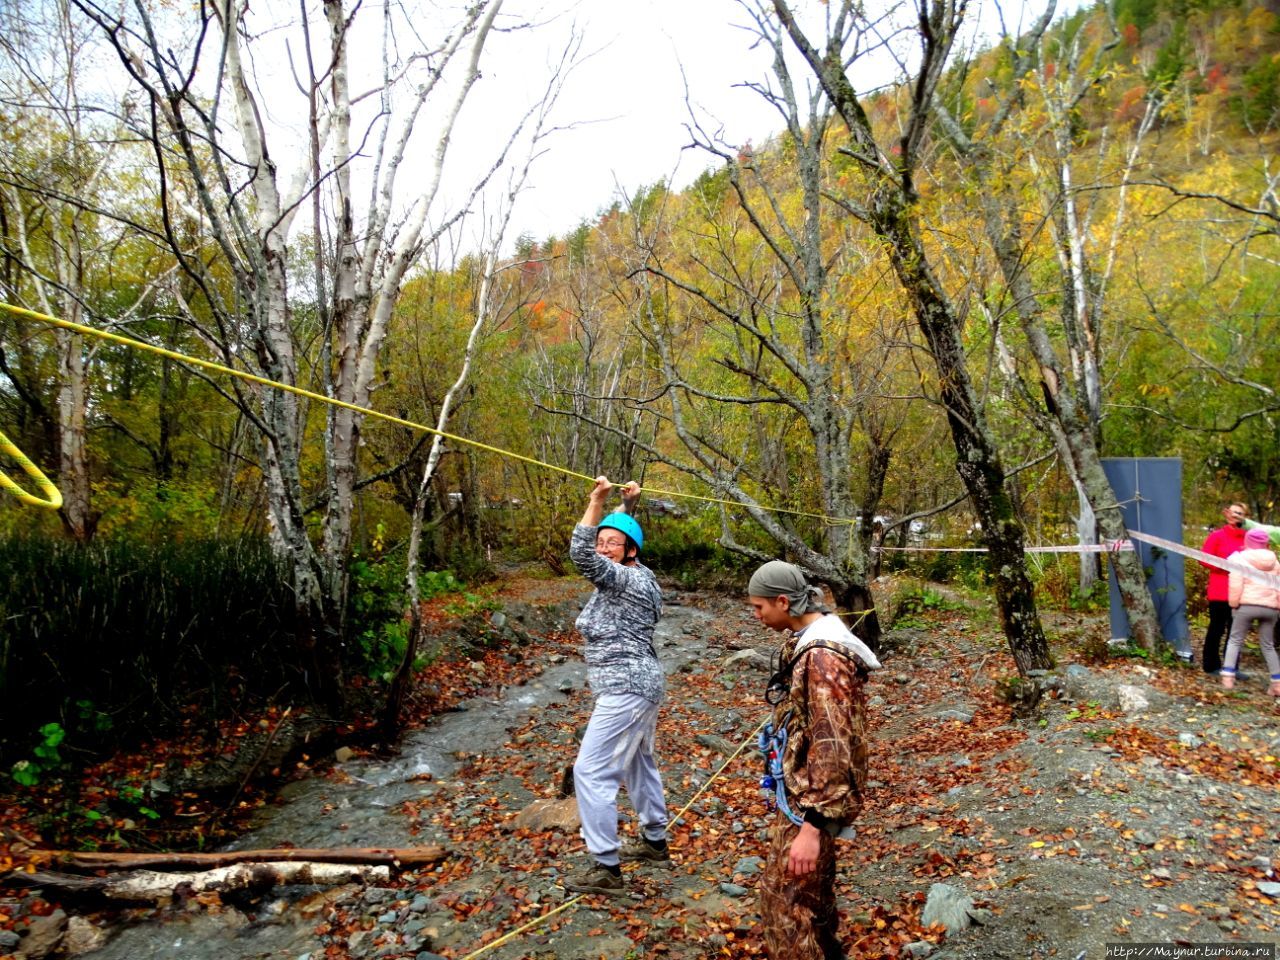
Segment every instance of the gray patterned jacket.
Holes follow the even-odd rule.
[[[588,668],[588,681],[594,696],[625,693],[636,694],[656,704],[661,701],[665,686],[664,675],[653,644],[653,630],[661,614],[661,592],[653,572],[638,562],[630,567],[615,563],[595,552],[596,527],[577,524],[574,529],[569,555],[577,568],[596,588],[576,621],[576,626],[586,641],[584,655]]]

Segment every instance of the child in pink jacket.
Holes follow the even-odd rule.
[[[1244,640],[1255,621],[1258,625],[1259,643],[1270,674],[1269,695],[1280,698],[1280,660],[1275,647],[1275,629],[1280,613],[1280,590],[1232,570],[1229,575],[1229,603],[1235,611],[1221,673],[1221,684],[1227,689],[1234,687],[1237,665]],[[1270,549],[1267,531],[1255,528],[1247,531],[1244,538],[1244,549],[1234,554],[1231,559],[1273,576],[1280,574],[1280,561]]]

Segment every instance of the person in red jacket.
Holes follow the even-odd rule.
[[[1209,571],[1207,593],[1209,616],[1202,656],[1202,666],[1206,673],[1217,673],[1222,669],[1223,640],[1232,622],[1233,614],[1229,601],[1229,572],[1199,561]],[[1210,533],[1202,547],[1203,552],[1225,559],[1244,548],[1245,524],[1249,511],[1244,504],[1235,501],[1222,510],[1226,524]]]

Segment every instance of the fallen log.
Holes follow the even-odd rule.
[[[326,849],[286,848],[195,853],[191,852],[166,853],[138,852],[111,853],[70,851],[30,851],[27,855],[33,863],[56,865],[61,868],[88,872],[142,869],[159,870],[201,870],[252,862],[305,862],[340,864],[386,865],[395,868],[423,866],[440,862],[449,856],[449,848],[439,845],[401,848],[348,848]]]
[[[276,861],[243,863],[193,873],[135,870],[103,877],[93,877],[44,871],[12,873],[7,881],[54,891],[68,897],[97,896],[116,901],[152,903],[178,897],[192,897],[207,893],[225,894],[240,890],[261,891],[280,885],[312,885],[329,886],[350,883],[387,883],[391,877],[391,866],[381,865]]]

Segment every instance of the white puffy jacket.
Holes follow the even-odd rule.
[[[1280,591],[1265,584],[1232,570],[1229,575],[1229,602],[1232,607],[1249,605],[1280,609]],[[1247,564],[1262,572],[1276,575],[1280,574],[1280,561],[1271,550],[1263,548],[1241,550],[1231,556],[1231,560]]]

